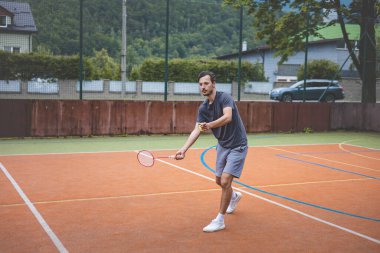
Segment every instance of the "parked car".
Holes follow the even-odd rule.
[[[310,79],[306,81],[305,100],[318,100],[328,102],[334,102],[335,100],[344,99],[344,92],[343,88],[338,81],[334,80],[316,79]],[[271,100],[277,100],[286,102],[290,102],[294,100],[303,100],[304,92],[304,80],[300,80],[302,81],[297,82],[289,87],[276,88],[270,91],[269,95]]]

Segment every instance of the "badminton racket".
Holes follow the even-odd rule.
[[[150,167],[154,165],[155,160],[161,158],[168,158],[175,159],[175,155],[165,156],[163,156],[155,157],[150,151],[146,150],[142,150],[138,152],[137,157],[138,160],[140,164],[146,167]]]

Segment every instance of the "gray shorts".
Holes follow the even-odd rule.
[[[248,149],[247,145],[245,145],[230,149],[231,148],[225,148],[218,144],[217,145],[217,150],[216,169],[215,174],[217,177],[221,177],[222,173],[227,173],[232,175],[238,179],[241,175],[246,157],[247,155]]]

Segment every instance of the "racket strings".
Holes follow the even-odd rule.
[[[152,153],[148,151],[144,150],[142,151],[140,151],[137,156],[139,162],[144,166],[150,167],[151,166],[154,164],[154,157]]]

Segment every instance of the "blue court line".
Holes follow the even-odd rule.
[[[367,175],[351,171],[346,170],[333,167],[322,164],[311,162],[305,160],[289,157],[285,155],[281,154],[276,154],[278,157],[295,161],[308,164],[314,165],[316,166],[325,168],[342,172],[356,175],[376,180],[380,180],[380,178]]]
[[[328,151],[324,152],[301,152],[298,154],[342,154],[359,153],[373,153],[380,152],[380,150],[363,150],[359,151],[332,151],[326,152]]]
[[[281,195],[273,193],[254,187],[248,185],[237,180],[233,180],[233,182],[240,185],[252,190],[256,191],[275,197],[279,198],[296,203],[324,210],[326,211],[344,215],[356,218],[378,222],[380,222],[380,219],[362,216],[345,212],[343,211],[337,210],[322,206],[302,201],[291,198]],[[211,147],[203,151],[200,157],[201,159],[202,164],[210,171],[214,173],[215,173],[215,169],[214,171],[205,161],[204,157],[207,152],[212,149],[216,147],[214,146]]]

